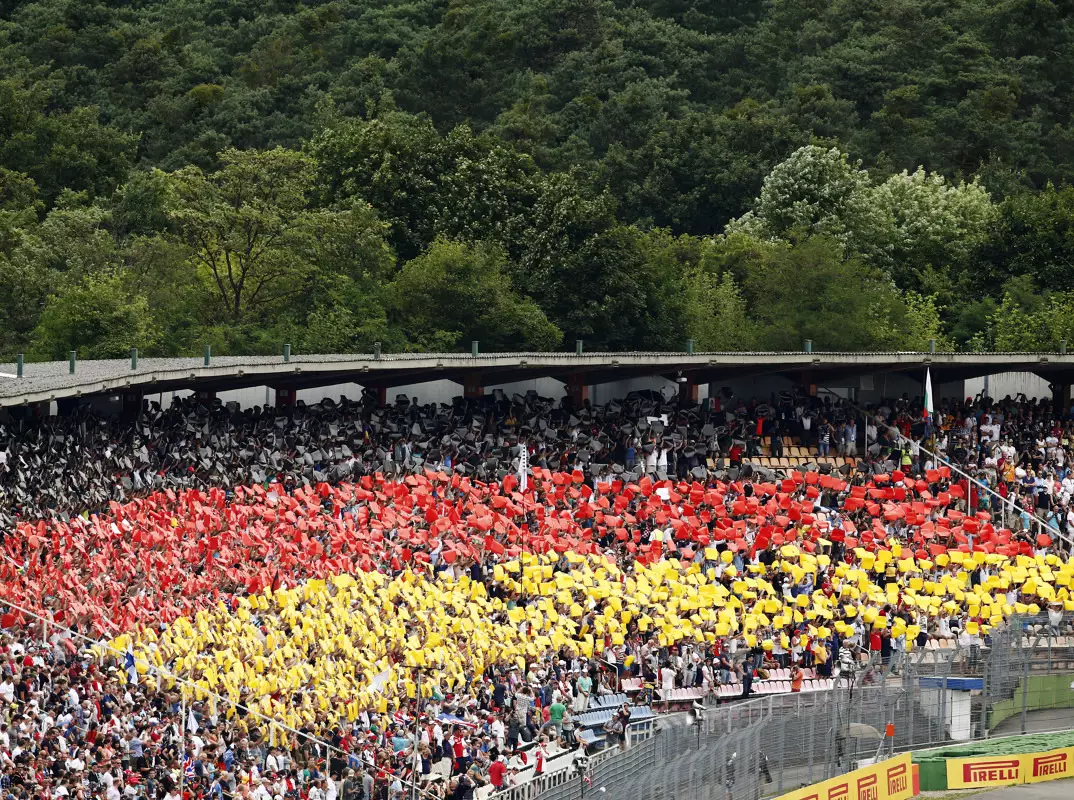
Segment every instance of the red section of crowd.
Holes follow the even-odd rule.
[[[392,482],[379,475],[336,486],[324,484],[287,494],[260,486],[159,493],[122,505],[112,502],[109,514],[21,525],[0,547],[0,597],[49,615],[54,621],[97,635],[113,635],[138,623],[169,622],[225,595],[294,585],[306,578],[363,570],[397,571],[417,565],[439,570],[459,559],[489,563],[526,551],[602,553],[624,565],[672,557],[703,560],[702,549],[714,545],[748,559],[763,549],[798,541],[808,553],[824,547],[836,560],[854,562],[853,547],[877,550],[893,537],[925,559],[950,549],[1014,555],[1050,545],[1048,535],[1017,534],[995,527],[986,511],[967,518],[961,509],[964,492],[945,469],[931,470],[915,481],[901,473],[845,478],[810,472],[776,482],[614,481],[586,483],[582,473],[554,473],[535,468],[527,490],[520,493],[515,475],[493,484],[431,471]]]

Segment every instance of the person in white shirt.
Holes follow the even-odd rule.
[[[877,443],[878,432],[877,427],[874,421],[871,419],[867,421],[865,430],[866,438],[866,450],[874,455],[879,452],[879,447]]]
[[[505,735],[506,731],[505,726],[501,718],[496,716],[491,724],[489,729],[498,749],[502,751],[505,741]]]
[[[940,638],[949,639],[954,638],[951,627],[949,618],[946,610],[945,609],[937,619],[936,624],[936,635]]]
[[[5,677],[3,681],[0,681],[0,700],[7,704],[10,704],[14,702],[15,694],[15,688],[14,684],[10,678]]]
[[[1059,636],[1064,615],[1064,611],[1062,603],[1051,603],[1048,608],[1049,633],[1053,636]]]
[[[256,787],[250,795],[251,800],[272,800],[273,796],[267,784],[269,783],[267,778],[258,782]],[[311,788],[310,797],[313,797],[313,791]]]
[[[676,676],[677,674],[675,669],[669,664],[660,668],[660,672],[661,688],[666,691],[674,690],[675,686]]]

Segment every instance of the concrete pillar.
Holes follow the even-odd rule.
[[[383,407],[387,406],[387,387],[377,387],[376,391],[377,393],[377,403],[378,407]]]
[[[463,396],[466,398],[480,398],[484,396],[484,387],[481,382],[481,375],[478,373],[469,373],[464,376],[463,383],[464,391]]]
[[[282,387],[275,387],[275,405],[277,408],[290,407],[294,406],[296,401],[296,390],[292,388]]]
[[[143,402],[143,397],[141,393],[137,392],[127,392],[122,395],[122,416],[127,419],[136,419],[142,410]]]
[[[589,398],[589,387],[586,381],[584,373],[578,373],[569,375],[566,388],[568,396],[574,408],[583,408],[585,403]]]
[[[679,382],[678,387],[678,400],[680,407],[690,407],[698,405],[699,391],[699,386],[694,375],[683,374],[683,377],[687,380]]]
[[[1053,397],[1052,398],[1053,408],[1058,419],[1066,419],[1071,406],[1071,383],[1057,382],[1052,384]]]
[[[7,411],[13,419],[29,422],[36,422],[49,415],[50,407],[50,401],[42,401],[40,402],[30,403],[20,406],[9,407]]]

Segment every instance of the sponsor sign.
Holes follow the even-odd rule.
[[[891,798],[898,797],[908,797],[911,793],[911,766],[908,760],[904,763],[901,759],[895,759],[884,763],[887,797]]]
[[[1067,748],[1059,750],[1036,754],[1032,754],[1027,757],[1029,761],[1024,777],[1026,784],[1065,778],[1074,776],[1072,769],[1072,762],[1074,762],[1074,748]]]
[[[948,789],[973,788],[1039,782],[1074,777],[1074,748],[1064,748],[1051,751],[1016,755],[987,757],[982,756],[960,759],[946,759]]]
[[[1000,786],[1023,783],[1023,756],[1012,756],[990,757],[978,756],[976,757],[946,760],[947,778],[948,788],[953,789]]]
[[[1053,751],[1005,756],[984,756],[946,760],[948,789],[976,788],[1038,782],[1074,777],[1074,748],[1064,748]],[[904,754],[893,758],[781,796],[778,800],[909,800],[912,795],[912,771],[910,754]]]
[[[778,800],[908,800],[912,795],[911,764],[909,753],[896,757],[781,796]]]

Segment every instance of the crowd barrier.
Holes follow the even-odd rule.
[[[779,800],[907,800],[915,794],[913,783],[911,757],[905,753],[892,758],[780,796]]]
[[[966,746],[914,752],[912,758],[920,773],[920,788],[924,791],[942,791],[950,789],[977,789],[1039,782],[1074,777],[1074,731],[1027,736],[1007,737]]]
[[[1035,783],[1071,777],[1074,773],[1071,768],[1074,757],[1074,748],[1068,747],[1043,752],[986,758],[978,757],[946,759],[947,789],[966,789]]]

